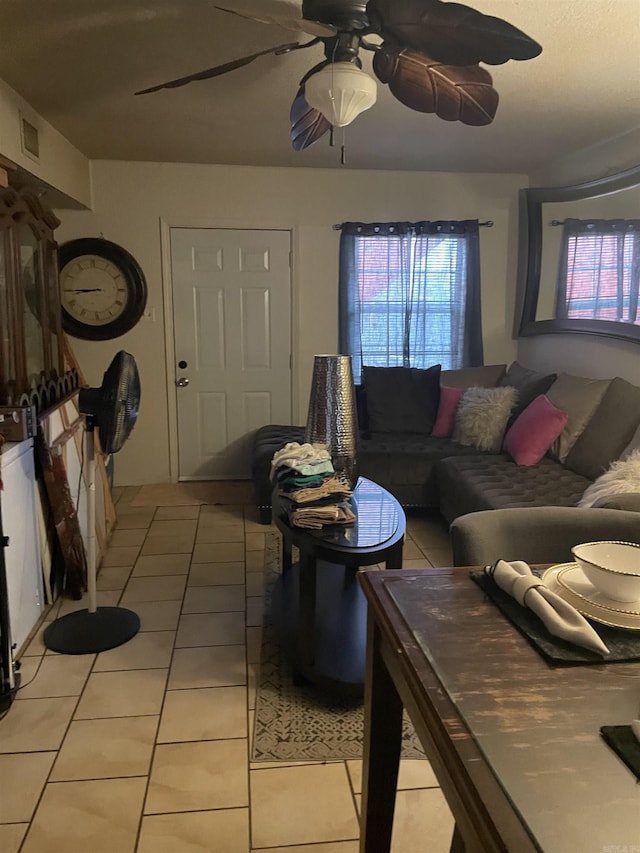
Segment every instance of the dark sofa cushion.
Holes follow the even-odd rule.
[[[518,361],[514,361],[497,384],[501,386],[512,386],[518,390],[518,400],[509,419],[509,427],[513,424],[517,418],[529,405],[533,400],[541,394],[545,394],[557,377],[556,373],[544,374],[522,366]]]
[[[633,437],[640,422],[640,388],[617,376],[610,383],[588,423],[573,445],[564,463],[570,469],[591,479],[596,479],[621,455]]]
[[[505,372],[506,368],[506,364],[493,364],[464,368],[443,370],[441,374],[441,384],[446,386],[465,389],[469,387],[495,387]]]
[[[594,379],[566,373],[560,373],[557,379],[552,385],[547,393],[549,400],[560,409],[567,412],[568,418],[567,424],[560,435],[549,451],[549,455],[564,464],[573,446],[586,427],[595,412],[612,380],[608,379]]]
[[[476,456],[450,456],[439,461],[434,468],[439,494],[439,509],[449,523],[459,516],[471,512],[508,507],[524,507],[549,505],[560,506],[575,506],[590,483],[588,479],[568,469],[549,457],[544,457],[534,466],[519,466],[505,454],[495,455],[479,455],[476,450]]]
[[[435,421],[439,403],[441,366],[437,364],[427,369],[396,367],[381,367],[363,366],[363,383],[365,388],[368,416],[368,427],[371,433],[420,433],[429,434]]]
[[[395,435],[379,433],[360,441],[358,461],[358,473],[382,486],[393,494],[403,506],[438,507],[438,492],[434,469],[435,464],[442,458],[452,454],[477,455],[481,452],[472,447],[463,447],[450,439],[409,433]]]
[[[256,503],[259,509],[262,523],[267,524],[271,521],[271,498],[273,487],[270,479],[271,469],[271,462],[274,454],[288,443],[296,441],[300,443],[304,442],[305,426],[279,425],[271,424],[259,428],[254,435],[252,453],[252,477],[255,488]]]

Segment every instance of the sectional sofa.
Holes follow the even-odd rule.
[[[467,513],[511,507],[578,506],[589,487],[621,456],[628,456],[640,441],[640,388],[621,378],[595,379],[563,373],[541,374],[515,362],[511,365],[494,365],[443,372],[438,365],[424,370],[405,368],[364,368],[363,386],[358,389],[360,436],[358,472],[388,489],[406,507],[438,508],[448,523]],[[269,426],[257,431],[254,447],[253,475],[262,522],[270,521],[269,465],[273,453],[288,441],[304,441],[304,427]],[[614,483],[616,492],[633,491],[632,497],[621,499],[623,507],[637,509],[640,489]]]

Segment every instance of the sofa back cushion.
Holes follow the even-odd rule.
[[[607,498],[617,495],[640,492],[640,450],[635,450],[627,459],[614,461],[607,470],[586,489],[577,506],[590,507],[596,504],[601,505],[607,502]]]
[[[567,412],[568,416],[567,424],[549,452],[551,456],[563,464],[567,458],[569,453],[594,413],[610,383],[611,379],[597,380],[561,372],[558,377],[547,391],[547,398],[558,408]]]
[[[446,370],[442,371],[441,376],[441,384],[446,386],[465,389],[473,386],[480,387],[495,387],[503,375],[506,369],[506,364],[494,364],[465,368]]]
[[[565,463],[570,469],[591,479],[596,479],[606,470],[613,461],[621,456],[632,440],[640,422],[640,387],[634,385],[621,378],[617,377],[612,380],[589,421],[569,452]]]
[[[436,418],[439,403],[441,366],[439,364],[426,369],[398,367],[381,367],[363,366],[363,382],[365,387],[368,416],[368,428],[373,433],[430,433]]]
[[[639,425],[627,446],[624,449],[620,455],[620,459],[626,459],[630,454],[636,450],[640,450],[640,425]]]
[[[357,412],[359,429],[362,434],[368,433],[369,429],[369,419],[366,395],[366,391],[363,384],[356,384],[355,386],[356,408]]]
[[[532,401],[516,419],[508,430],[504,439],[503,448],[514,460],[518,465],[527,466],[533,465],[539,462],[565,427],[568,419],[567,413],[555,407],[543,393]]]
[[[540,395],[545,393],[557,378],[557,373],[544,374],[522,366],[518,361],[514,361],[497,384],[501,386],[512,386],[518,390],[518,401],[512,412],[510,419],[510,426],[525,409]]]
[[[457,408],[453,433],[453,439],[461,444],[476,447],[477,449],[496,453],[500,451],[506,427],[511,411],[517,400],[517,391],[512,387],[486,388],[472,387],[464,391]]]

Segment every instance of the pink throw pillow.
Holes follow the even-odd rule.
[[[437,437],[450,437],[453,432],[458,404],[465,389],[446,386],[441,386],[440,391],[440,397],[438,410],[436,418],[431,434]]]
[[[545,394],[541,394],[532,401],[524,410],[506,433],[503,444],[503,450],[510,454],[518,465],[527,466],[533,465],[540,461],[564,428],[568,420],[568,414],[554,406]]]

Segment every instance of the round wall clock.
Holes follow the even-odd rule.
[[[79,238],[62,244],[58,249],[60,290],[62,309],[62,323],[64,330],[74,337],[89,340],[105,340],[121,336],[135,325],[143,314],[147,298],[147,288],[144,274],[135,259],[124,249],[118,245],[102,238]]]

